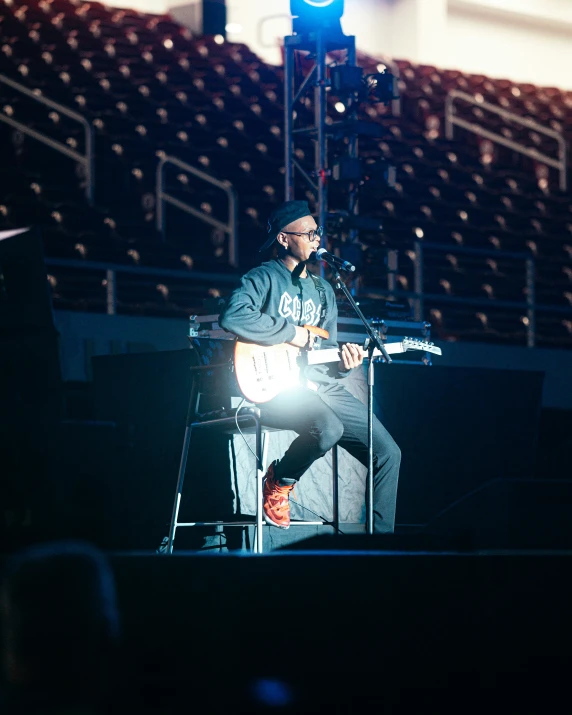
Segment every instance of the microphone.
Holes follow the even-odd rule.
[[[342,259],[337,256],[330,253],[324,248],[319,248],[314,255],[316,260],[320,260],[335,268],[340,268],[349,272],[355,272],[355,266],[349,262]]]

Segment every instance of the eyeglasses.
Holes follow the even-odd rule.
[[[307,237],[308,242],[311,242],[317,238],[322,238],[324,230],[322,225],[314,229],[309,230],[311,231],[303,232],[290,232],[282,231],[280,232],[289,235],[298,235]]]

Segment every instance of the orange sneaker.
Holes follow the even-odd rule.
[[[286,480],[291,482],[290,484],[282,485],[274,478],[274,463],[272,463],[268,469],[267,473],[263,482],[263,510],[266,523],[284,529],[288,529],[290,525],[290,512],[289,497],[290,493],[295,486],[296,480]]]

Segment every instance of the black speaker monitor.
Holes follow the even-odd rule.
[[[26,228],[0,232],[0,327],[4,336],[17,331],[29,335],[31,331],[45,330],[54,332],[51,297],[48,285],[41,238],[37,230]]]
[[[18,393],[21,400],[29,406],[38,404],[47,396],[59,391],[61,379],[59,357],[58,336],[54,323],[50,290],[47,279],[42,242],[39,231],[35,229],[0,231],[0,392],[6,402],[6,394]],[[10,410],[6,409],[3,416],[10,422]]]
[[[503,479],[491,480],[455,502],[432,519],[425,527],[425,533],[445,535],[458,538],[464,537],[476,549],[572,549],[572,521],[570,517],[570,505],[572,501],[572,479]]]

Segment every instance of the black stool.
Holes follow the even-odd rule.
[[[255,434],[255,466],[256,490],[255,537],[253,545],[253,553],[263,553],[263,528],[264,524],[262,503],[263,481],[267,469],[268,433],[278,430],[261,425],[260,410],[254,405],[212,412],[202,416],[197,413],[197,407],[200,397],[200,377],[193,380],[177,482],[166,552],[172,554],[176,532],[179,527],[212,526],[251,526],[253,521],[243,521],[178,522],[178,518],[192,433],[194,430],[217,429],[229,434]],[[338,481],[338,458],[337,445],[332,448],[333,512],[332,523],[325,520],[311,521],[292,521],[290,526],[333,525],[336,534],[339,526]]]

